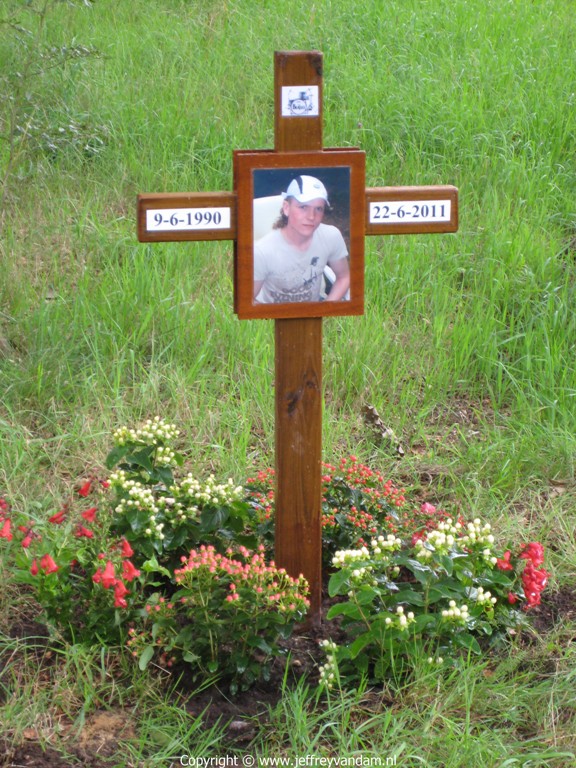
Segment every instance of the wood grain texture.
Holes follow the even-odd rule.
[[[322,318],[275,319],[275,419],[276,508],[275,555],[276,563],[294,577],[304,574],[310,585],[310,621],[317,624],[320,620],[322,574],[321,499],[322,375]],[[280,152],[322,149],[322,107],[318,117],[281,117],[281,87],[291,85],[318,85],[320,95],[322,86],[322,54],[315,52],[276,52],[275,57],[275,149]]]

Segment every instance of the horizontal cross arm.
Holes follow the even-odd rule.
[[[236,194],[231,192],[209,192],[205,193],[178,193],[144,194],[138,195],[138,238],[140,242],[207,241],[212,240],[234,240],[236,236]]]
[[[366,188],[366,204],[365,235],[436,233],[456,232],[458,228],[458,189],[450,185],[437,185],[435,186],[410,186]]]

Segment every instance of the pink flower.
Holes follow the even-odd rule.
[[[102,585],[105,589],[112,587],[116,584],[116,579],[114,566],[112,562],[108,560],[104,569],[101,574],[100,581]]]
[[[97,509],[96,505],[87,510],[82,513],[82,518],[88,522],[92,523],[95,522],[95,518],[97,510]]]
[[[129,558],[133,556],[134,552],[129,543],[126,539],[122,539],[121,554],[123,558]]]
[[[503,558],[496,560],[496,565],[500,570],[504,571],[508,571],[513,570],[513,566],[510,562],[511,553],[509,550],[504,553]]]
[[[30,573],[34,576],[38,575],[39,570],[36,559],[35,558],[32,562],[30,569]]]
[[[49,518],[49,522],[55,524],[61,524],[64,522],[66,513],[66,509],[62,509],[62,510],[57,513],[56,513]]]
[[[127,559],[122,562],[122,576],[126,582],[131,582],[140,575],[140,570],[137,569],[130,560]]]
[[[59,569],[58,565],[56,564],[51,555],[47,554],[41,558],[40,562],[40,566],[45,573],[48,574],[57,572]]]
[[[87,480],[78,491],[78,495],[84,498],[88,496],[91,490],[92,480]]]
[[[427,503],[429,502],[424,502],[421,506],[421,508],[420,508],[423,513],[432,515],[436,512],[436,508],[434,505]]]

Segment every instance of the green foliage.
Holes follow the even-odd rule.
[[[115,495],[112,528],[125,537],[144,559],[156,556],[164,567],[175,567],[193,546],[201,543],[214,545],[221,553],[233,542],[255,547],[256,537],[248,532],[250,522],[254,519],[252,507],[245,501],[243,488],[232,483],[218,484],[212,475],[202,484],[190,473],[181,480],[174,480],[173,468],[182,465],[184,458],[173,450],[172,443],[179,433],[175,427],[155,418],[139,430],[119,429],[114,434],[116,445],[105,462],[109,469],[117,468],[109,478]]]
[[[13,96],[31,95],[20,111],[53,137],[73,120],[82,136],[100,136],[105,147],[87,159],[80,141],[51,151],[39,133],[23,142],[14,134],[15,157],[0,214],[0,391],[0,491],[26,520],[43,516],[73,477],[99,465],[115,425],[139,423],[158,412],[170,413],[186,435],[188,463],[196,477],[243,478],[273,457],[273,327],[265,322],[239,323],[232,313],[231,247],[229,243],[137,244],[133,201],[138,191],[231,190],[233,149],[273,147],[272,50],[317,49],[324,51],[324,146],[359,146],[367,152],[367,185],[453,183],[459,187],[460,230],[454,235],[368,238],[366,242],[366,312],[362,318],[334,318],[324,323],[324,451],[336,460],[351,452],[433,503],[452,507],[456,498],[513,542],[520,531],[544,544],[549,554],[552,589],[565,601],[573,590],[576,559],[574,500],[576,421],[574,210],[576,115],[572,67],[576,18],[571,2],[524,3],[462,0],[433,4],[401,0],[361,7],[349,0],[294,3],[278,24],[278,8],[248,0],[198,3],[133,1],[87,4],[53,1],[40,36],[26,43],[3,23],[0,36],[1,166],[5,174]],[[573,620],[557,604],[545,610],[549,630],[509,656],[472,658],[459,670],[422,663],[407,686],[368,696],[364,707],[333,692],[307,720],[308,698],[289,729],[279,716],[254,747],[265,755],[290,754],[356,754],[371,747],[381,757],[395,744],[399,762],[455,768],[465,765],[572,765],[574,724]],[[4,658],[13,688],[3,679],[3,721],[28,729],[31,723],[61,722],[60,700],[80,723],[97,702],[129,702],[138,711],[140,748],[134,763],[171,758],[200,742],[199,754],[223,754],[227,749],[205,745],[180,703],[155,707],[99,667],[100,689],[90,691],[80,711],[69,696],[81,678],[50,677],[33,656],[31,685],[23,685],[9,646]],[[75,59],[23,81],[25,58],[78,45],[103,55]],[[401,439],[406,455],[399,461],[362,421],[362,407],[370,402]],[[34,32],[38,0],[6,0],[0,4],[1,24],[16,10],[20,26]],[[14,591],[4,566],[3,605]],[[11,600],[2,624],[16,618]],[[26,592],[16,590],[18,607]]]
[[[71,641],[109,645],[127,642],[143,671],[152,661],[170,668],[176,661],[189,667],[194,680],[217,678],[235,690],[249,687],[267,673],[269,661],[280,652],[278,640],[289,636],[295,623],[304,619],[308,607],[307,584],[303,577],[293,579],[264,558],[264,547],[253,552],[239,542],[255,538],[246,532],[253,509],[244,499],[244,488],[217,484],[212,477],[203,485],[188,474],[182,481],[175,480],[172,469],[184,460],[172,447],[179,433],[174,426],[157,417],[136,430],[121,428],[114,433],[115,446],[108,455],[107,466],[114,471],[109,480],[88,479],[78,490],[70,503],[51,516],[29,520],[0,500],[0,539],[6,548],[4,554],[14,580],[28,584],[49,625]],[[81,511],[88,496],[93,506]],[[234,538],[236,550],[228,547]]]
[[[393,675],[400,679],[426,656],[430,664],[457,663],[458,656],[479,655],[501,636],[526,623],[524,611],[538,604],[549,575],[542,567],[544,557],[542,546],[535,542],[520,548],[519,556],[512,559],[509,549],[498,558],[490,523],[482,524],[478,518],[468,524],[448,518],[424,533],[416,524],[411,535],[403,540],[394,534],[374,538],[366,548],[338,552],[332,562],[337,569],[330,578],[329,589],[331,595],[346,597],[329,609],[328,618],[341,617],[350,639],[350,643],[339,645],[326,640],[327,662],[321,669],[323,683],[330,688],[335,684],[348,685],[366,675],[372,680],[382,681]]]
[[[194,549],[174,573],[177,590],[168,602],[156,592],[146,604],[146,618],[141,630],[131,629],[128,643],[141,668],[146,668],[154,657],[169,667],[178,661],[190,663],[194,679],[217,676],[229,682],[231,693],[250,687],[258,680],[267,678],[269,661],[279,653],[278,640],[289,636],[295,623],[304,619],[309,604],[306,596],[307,585],[303,577],[293,579],[272,564],[266,565],[263,551],[253,552],[243,547],[229,550],[224,557],[211,546]]]

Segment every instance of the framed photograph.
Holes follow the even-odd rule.
[[[237,233],[235,247],[235,311],[241,319],[314,317],[363,314],[364,303],[365,154],[357,149],[327,149],[314,152],[277,153],[272,151],[235,151],[234,156],[234,189],[237,201]]]

